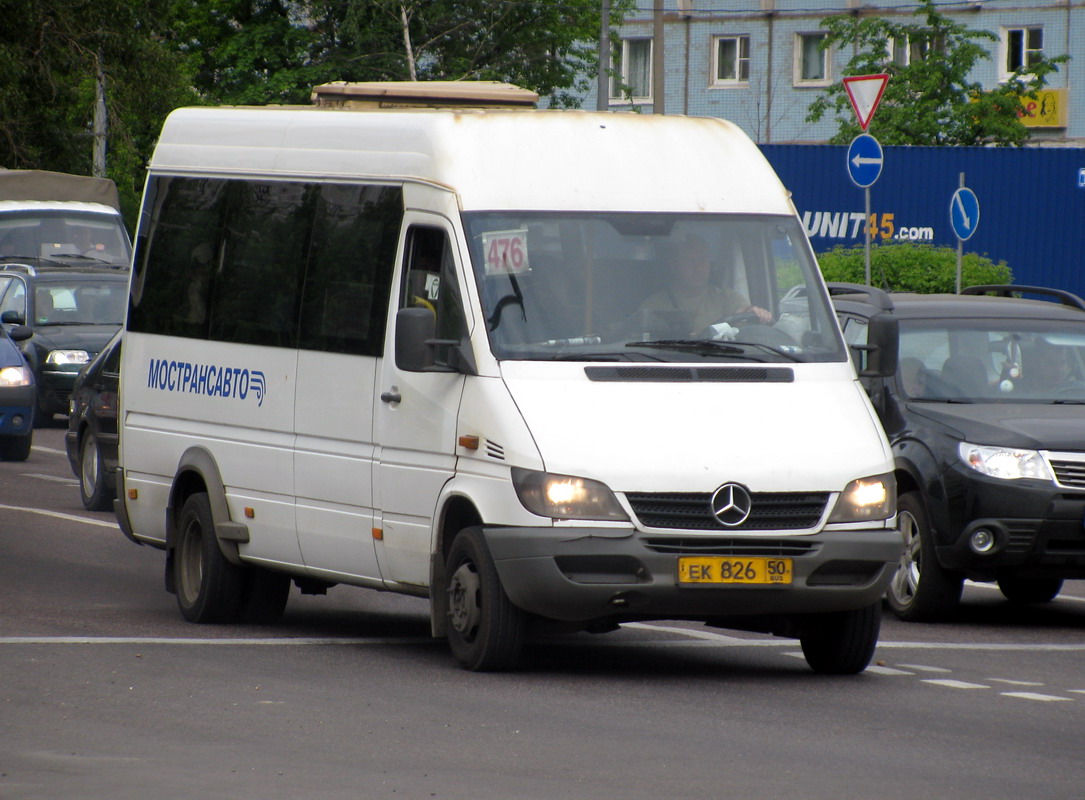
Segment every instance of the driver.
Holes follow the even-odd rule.
[[[772,323],[772,314],[765,309],[755,306],[741,293],[731,288],[722,288],[710,282],[711,268],[708,244],[700,237],[688,236],[674,248],[673,284],[648,296],[641,305],[641,312],[681,312],[689,321],[691,335],[703,331],[712,325],[732,316],[747,313],[754,314],[760,323]]]

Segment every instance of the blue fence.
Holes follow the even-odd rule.
[[[964,252],[975,252],[1009,264],[1015,283],[1043,285],[1069,290],[1085,296],[1085,148],[985,148],[885,146],[883,171],[871,188],[871,213],[877,233],[873,242],[909,240],[956,248],[957,240],[950,223],[950,201],[964,174],[964,183],[979,199],[980,220],[973,236],[964,242]],[[761,145],[761,149],[790,191],[816,251],[823,252],[837,245],[861,245],[863,241],[864,193],[849,178],[846,146],[818,145]]]

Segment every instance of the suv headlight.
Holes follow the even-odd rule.
[[[573,476],[553,474],[516,468],[512,468],[512,479],[515,490],[520,501],[526,509],[537,515],[557,519],[624,520],[628,519],[611,490],[601,482]]]
[[[64,365],[86,365],[90,360],[90,354],[84,350],[55,350],[50,352],[46,358],[46,364],[61,366]]]
[[[891,473],[852,480],[840,494],[828,522],[833,523],[860,522],[888,519],[896,514],[896,487],[895,478]]]
[[[1040,453],[1033,450],[976,445],[962,441],[958,446],[959,455],[963,462],[982,474],[993,478],[1009,480],[1022,479],[1034,479],[1054,482],[1054,477]]]
[[[30,385],[33,381],[31,370],[26,366],[10,366],[0,369],[0,387],[21,387]]]

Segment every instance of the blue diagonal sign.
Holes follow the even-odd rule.
[[[952,196],[950,206],[950,219],[952,228],[957,238],[963,241],[968,240],[973,234],[978,226],[980,211],[978,199],[971,189],[960,187]]]
[[[847,156],[847,168],[852,181],[860,188],[866,188],[874,184],[880,175],[883,164],[883,152],[880,144],[873,136],[864,133],[856,137],[850,144]]]

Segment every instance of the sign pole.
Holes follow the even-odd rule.
[[[865,197],[864,240],[865,285],[872,286],[871,263],[871,201],[870,188],[868,185],[864,190]]]
[[[963,239],[958,236],[958,241],[956,259],[956,293],[960,295],[962,286]],[[965,172],[959,173],[959,188],[965,188]]]

